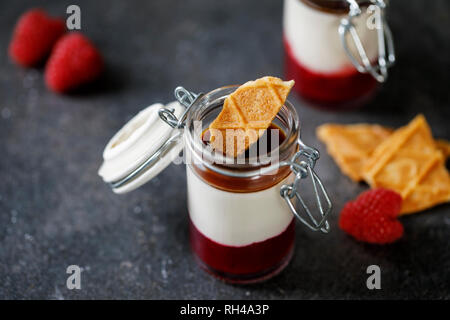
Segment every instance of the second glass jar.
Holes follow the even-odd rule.
[[[351,62],[344,49],[338,30],[342,19],[346,17],[349,11],[349,2],[345,0],[285,0],[284,4],[283,27],[283,36],[285,55],[285,73],[287,78],[296,80],[295,90],[306,100],[311,102],[315,106],[330,108],[342,108],[358,106],[369,99],[377,88],[377,80],[368,73],[360,73]],[[357,1],[362,10],[361,15],[354,19],[355,29],[370,61],[376,61],[378,56],[377,35],[377,30],[368,28],[366,23],[370,15],[366,10],[371,1]],[[353,42],[349,41],[349,48],[356,56],[357,52]]]

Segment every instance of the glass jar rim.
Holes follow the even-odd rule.
[[[304,0],[300,0],[304,3],[313,9],[317,10],[321,10],[327,13],[334,14],[339,14],[337,15],[343,14],[349,11],[350,3],[346,0],[328,0],[324,1]],[[369,0],[355,0],[358,5],[363,6],[369,6],[372,2]]]
[[[222,103],[224,99],[236,89],[240,85],[228,85],[213,90],[201,96],[196,100],[187,116],[185,130],[186,148],[190,148],[192,152],[202,164],[206,164],[212,170],[225,175],[236,177],[248,177],[261,174],[261,170],[268,167],[277,167],[273,165],[268,166],[267,163],[256,162],[256,164],[250,165],[249,164],[243,165],[235,164],[231,165],[225,161],[233,159],[220,154],[208,152],[207,147],[203,142],[198,132],[194,132],[193,121],[200,121],[204,118],[208,111]],[[278,152],[277,163],[279,168],[281,162],[290,158],[291,154],[288,154],[297,143],[300,136],[300,122],[298,114],[295,108],[291,102],[287,99],[277,115],[277,117],[285,121],[288,129],[285,133],[286,137],[282,143],[270,152]],[[227,169],[217,168],[218,165]],[[295,148],[293,153],[297,152]]]

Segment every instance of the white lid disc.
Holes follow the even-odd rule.
[[[176,135],[180,135],[167,151],[154,163],[146,167],[134,176],[118,186],[112,186],[115,193],[125,193],[133,190],[139,187],[157,175],[171,163],[178,155],[183,147],[183,140],[178,129],[172,128],[160,118],[158,113],[159,109],[164,108],[173,109],[178,119],[184,111],[184,107],[176,101],[165,106],[159,103],[154,104],[141,111],[127,123],[113,136],[104,149],[103,156],[104,161],[99,170],[98,173],[106,183],[113,184],[127,177],[139,168],[163,146],[168,140]]]

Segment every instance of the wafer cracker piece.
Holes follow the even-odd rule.
[[[316,131],[317,136],[326,146],[328,152],[336,162],[342,172],[354,181],[358,182],[363,180],[362,173],[364,166],[377,146],[395,131],[390,128],[377,125],[359,123],[361,124],[338,125],[340,124],[324,124],[318,127]],[[450,142],[442,139],[435,140],[436,147],[441,151],[446,159],[450,156]]]
[[[432,137],[430,129],[423,116],[419,115],[411,121],[408,125],[397,130],[374,150],[373,154],[363,169],[363,177],[371,187],[382,187],[394,190],[403,196],[403,202],[401,214],[412,213],[450,200],[450,181],[444,164],[442,152],[438,150]]]
[[[294,84],[294,81],[283,81],[279,78],[267,76],[256,80],[245,83],[225,99],[222,111],[210,125],[209,129],[211,134],[211,138],[210,143],[212,147],[224,153],[228,156],[235,157],[241,154],[261,137],[269,126],[283,105],[290,91]]]
[[[444,164],[444,158],[438,156],[436,160],[416,186],[403,201],[401,214],[409,214],[423,210],[432,207],[437,204],[448,202],[450,201],[450,175]]]
[[[445,158],[449,158],[450,156],[450,142],[446,140],[442,139],[439,139],[435,141],[437,147],[443,154]]]
[[[378,125],[364,124],[341,125],[333,124],[324,124],[317,128],[316,133],[319,139],[326,145],[328,153],[333,157],[342,172],[355,181],[361,181],[363,168],[377,146],[388,137],[390,136],[393,130]]]
[[[362,173],[364,166],[377,146],[395,131],[390,128],[378,125],[364,124],[360,124],[341,125],[337,124],[325,124],[318,127],[316,133],[318,137],[327,147],[328,152],[336,162],[342,172],[356,182],[363,180]],[[445,158],[450,157],[450,143],[445,140],[441,139],[435,141],[437,148],[442,151]]]

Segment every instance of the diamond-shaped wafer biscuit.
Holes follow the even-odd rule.
[[[450,142],[442,139],[439,139],[435,141],[437,147],[443,154],[445,159],[450,157]]]
[[[438,156],[435,162],[423,176],[423,177],[420,181],[404,200],[402,206],[402,210],[401,214],[409,214],[426,209],[440,203],[449,202],[450,200],[450,176],[444,164],[444,159]]]
[[[363,174],[365,180],[372,187],[382,187],[394,190],[400,194],[404,200],[401,214],[416,212],[443,202],[450,201],[450,180],[449,175],[445,167],[442,152],[438,150],[432,137],[430,129],[423,116],[419,115],[406,126],[399,129],[377,147],[364,167]]]
[[[222,110],[215,120],[211,123],[209,128],[211,135],[210,143],[212,147],[224,153],[228,156],[234,157],[244,152],[251,144],[255,143],[269,126],[283,105],[290,91],[294,84],[294,81],[284,81],[275,77],[264,77],[254,81],[250,81],[242,85],[234,92],[225,99]]]
[[[319,139],[326,145],[328,153],[332,156],[343,173],[356,182],[363,180],[362,173],[364,166],[377,146],[393,133],[393,129],[378,125],[366,124],[351,124],[347,125],[331,124],[323,124],[317,128],[316,133]],[[450,143],[445,140],[441,139],[435,141],[436,146],[443,154],[445,159],[450,156]]]
[[[377,146],[388,137],[390,136],[393,130],[378,125],[364,124],[341,125],[333,124],[325,124],[318,127],[316,132],[319,139],[326,144],[328,153],[332,156],[343,173],[350,177],[354,181],[362,181],[362,171],[365,164]]]

